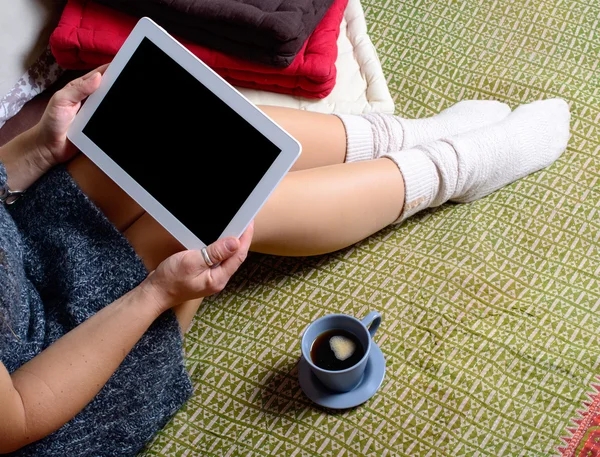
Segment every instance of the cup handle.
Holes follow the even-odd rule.
[[[381,317],[380,313],[376,311],[372,311],[365,317],[362,320],[363,325],[367,328],[372,338],[375,334],[380,325],[381,321]]]

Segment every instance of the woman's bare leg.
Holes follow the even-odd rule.
[[[275,106],[258,106],[261,110],[302,144],[302,153],[292,168],[292,171],[343,163],[346,155],[346,132],[343,124],[337,116],[333,115]]]
[[[363,239],[382,229],[397,219],[401,212],[404,200],[404,182],[397,166],[390,160],[386,159],[349,163],[344,163],[346,152],[346,130],[338,116],[288,108],[269,106],[258,107],[301,143],[302,152],[292,171],[285,177],[255,218],[255,230],[251,250],[270,254],[300,256],[327,253],[346,247]]]
[[[261,107],[265,112],[302,143],[303,151],[294,171],[290,172],[280,184],[255,219],[255,234],[251,250],[270,254],[300,256],[321,254],[344,248],[369,236],[393,222],[400,215],[404,198],[404,183],[396,165],[388,159],[383,159],[345,164],[346,141],[344,126],[336,116],[277,107]],[[150,272],[164,259],[184,248],[174,238],[85,156],[79,155],[69,166],[69,171],[84,191],[128,239]],[[200,303],[200,300],[183,304],[174,309],[182,328],[187,329]]]
[[[328,253],[351,245],[371,235],[392,223],[400,216],[404,201],[404,182],[396,164],[390,160],[384,158],[375,160],[340,164],[292,172],[285,177],[255,218],[255,230],[251,250],[276,255],[304,256]]]
[[[384,227],[397,218],[401,210],[403,199],[403,182],[396,166],[388,159],[343,165],[346,152],[346,139],[345,128],[337,116],[279,107],[265,106],[260,108],[301,143],[303,150],[291,173],[286,177],[256,218],[253,251],[285,255],[312,255],[337,250],[360,240]],[[83,190],[108,218],[129,240],[150,272],[163,260],[184,247],[84,155],[79,155],[69,165],[68,169]],[[182,329],[187,330],[201,302],[197,300],[179,305],[174,310]]]

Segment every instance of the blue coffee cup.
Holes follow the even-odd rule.
[[[372,345],[375,344],[372,340],[381,322],[381,316],[377,311],[373,311],[361,320],[347,314],[332,314],[321,317],[310,324],[305,331],[301,340],[301,353],[315,375],[325,386],[334,391],[341,392],[348,392],[355,388],[361,381],[371,352]],[[319,336],[326,332],[339,329],[352,333],[358,339],[364,350],[364,356],[352,366],[342,370],[330,370],[322,368],[316,365],[311,358],[312,346]]]

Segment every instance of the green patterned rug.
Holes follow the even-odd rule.
[[[398,228],[386,229],[353,247],[327,256],[295,259],[252,255],[222,294],[206,300],[186,341],[187,362],[197,393],[141,454],[152,456],[555,456],[583,406],[600,371],[600,281],[599,162],[600,142],[600,6],[580,0],[467,0],[463,1],[365,0],[364,5],[372,41],[376,44],[398,113],[410,117],[427,117],[462,99],[497,99],[515,106],[538,99],[559,96],[571,103],[572,135],[567,152],[552,166],[470,205],[449,205],[421,214]],[[310,321],[327,313],[342,312],[361,317],[374,309],[385,317],[376,338],[387,360],[387,373],[379,392],[364,405],[346,412],[322,411],[305,397],[297,382],[300,333]]]

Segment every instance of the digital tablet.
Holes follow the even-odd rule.
[[[99,89],[86,100],[68,131],[68,138],[76,146],[188,249],[200,249],[225,236],[240,236],[301,153],[301,146],[294,138],[151,19],[141,18],[105,72]]]

